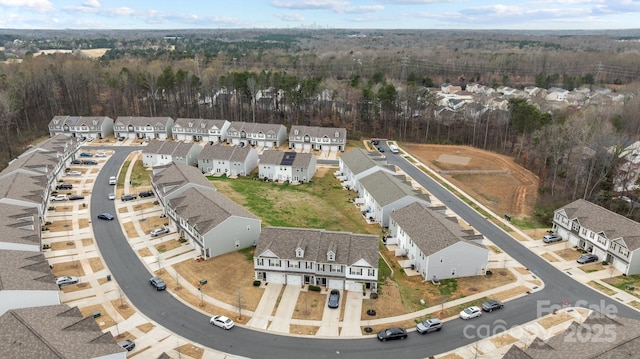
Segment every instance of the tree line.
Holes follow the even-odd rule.
[[[267,55],[261,69],[254,63],[250,65],[235,57],[218,56],[216,61],[200,62],[197,58],[152,60],[131,57],[95,60],[67,54],[26,57],[21,63],[6,63],[0,67],[0,115],[2,167],[21,152],[30,141],[48,133],[47,125],[54,115],[97,116],[161,116],[197,118],[219,118],[227,120],[302,125],[346,127],[352,139],[385,137],[407,142],[469,145],[513,156],[515,160],[541,177],[539,217],[548,220],[549,211],[573,199],[584,198],[636,217],[635,209],[624,207],[628,203],[615,200],[619,194],[613,192],[613,183],[622,151],[640,133],[639,102],[632,97],[618,106],[574,108],[555,110],[542,109],[524,100],[511,100],[507,111],[486,109],[477,104],[471,104],[456,112],[444,111],[437,105],[432,86],[444,80],[451,73],[408,68],[402,62],[390,67],[386,61],[374,61],[362,66],[352,60],[304,56],[293,58]],[[618,90],[637,94],[637,86],[632,84]],[[584,84],[592,83],[592,77],[585,73],[579,80]],[[476,74],[480,79],[492,76],[493,70]],[[545,76],[532,74],[531,82],[546,80]]]

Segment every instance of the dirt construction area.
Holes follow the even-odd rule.
[[[537,191],[539,183],[539,177],[515,163],[512,158],[487,151],[465,146],[419,144],[402,144],[401,147],[414,157],[478,201],[499,215],[507,214],[515,218],[524,218],[532,216],[537,198]]]

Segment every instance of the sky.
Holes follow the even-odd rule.
[[[621,29],[640,28],[640,0],[172,0],[0,0],[0,28],[11,29],[222,29],[245,28],[331,28],[354,29],[483,29],[562,30]]]

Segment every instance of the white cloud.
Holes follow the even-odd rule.
[[[292,22],[300,22],[305,20],[304,16],[298,13],[288,13],[284,14],[275,14],[274,16],[279,19],[283,21]]]
[[[301,10],[333,9],[334,10],[338,8],[346,7],[350,5],[349,1],[335,0],[305,0],[303,1],[272,1],[271,3],[274,7],[281,8]]]
[[[100,4],[98,0],[86,0],[86,1],[82,3],[82,6],[94,8],[96,8],[100,7]]]
[[[374,6],[363,6],[347,7],[343,9],[334,9],[333,11],[337,13],[343,14],[360,14],[376,12],[382,11],[384,10],[384,6],[376,5],[372,5]]]
[[[53,10],[53,6],[51,2],[47,0],[0,0],[0,6],[14,7],[19,8],[28,8],[34,10],[40,11],[41,12]]]
[[[375,0],[378,2],[391,4],[398,5],[416,5],[425,4],[446,3],[453,2],[453,0]]]

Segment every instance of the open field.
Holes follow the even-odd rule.
[[[458,146],[423,144],[401,144],[402,148],[433,170],[438,172],[450,182],[499,215],[508,214],[515,218],[528,218],[532,216],[537,196],[537,191],[539,180],[535,174],[514,163],[510,157],[466,146]],[[476,173],[472,171],[492,171],[485,173]],[[449,175],[447,171],[451,171]]]

